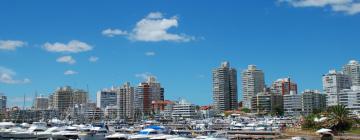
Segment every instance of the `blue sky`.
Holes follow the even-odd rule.
[[[9,97],[8,106],[22,105],[22,96],[26,93],[28,106],[35,93],[48,95],[60,86],[67,85],[85,89],[89,86],[91,97],[94,101],[96,91],[129,81],[132,85],[136,85],[143,80],[142,76],[150,74],[155,75],[165,89],[165,98],[175,100],[182,97],[200,105],[210,104],[212,100],[212,86],[211,73],[212,69],[219,66],[222,61],[227,60],[238,70],[238,74],[250,64],[255,64],[264,71],[267,85],[279,78],[290,76],[297,82],[300,92],[305,89],[322,89],[321,76],[330,69],[339,69],[351,59],[360,59],[360,6],[359,1],[352,1],[340,0],[336,2],[329,0],[249,0],[209,1],[202,0],[196,1],[172,1],[166,0],[144,1],[137,0],[125,1],[45,1],[35,1],[5,0],[0,2],[0,91]],[[241,98],[241,80],[238,76],[239,95]]]

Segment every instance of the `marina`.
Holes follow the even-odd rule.
[[[83,140],[117,140],[160,139],[169,139],[173,140],[180,139],[211,139],[215,140],[230,139],[272,139],[279,138],[281,134],[280,128],[284,125],[292,125],[283,123],[290,118],[263,118],[235,117],[228,116],[230,117],[222,119],[218,118],[214,118],[202,120],[185,120],[181,122],[163,123],[153,120],[143,121],[136,123],[124,123],[120,124],[115,121],[104,122],[100,122],[89,124],[73,124],[70,122],[57,120],[57,121],[51,120],[47,122],[34,122],[30,124],[24,123],[19,124],[10,122],[0,122],[0,138],[6,140],[28,139],[39,140],[62,140],[66,139]]]

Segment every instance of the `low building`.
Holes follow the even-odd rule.
[[[296,94],[293,92],[292,92],[289,94],[283,95],[284,112],[284,116],[300,116],[302,111],[301,96],[301,95]]]
[[[306,116],[312,114],[312,113],[322,111],[326,106],[326,96],[325,94],[321,94],[319,91],[315,90],[305,90],[302,94],[301,96],[302,100],[302,114]]]
[[[275,94],[268,92],[261,92],[256,95],[257,96],[252,97],[252,102],[251,106],[252,106],[251,110],[253,113],[264,114],[272,113],[276,113],[276,110],[282,110],[283,108],[283,99],[281,94]]]
[[[181,100],[175,103],[173,107],[172,117],[178,119],[185,118],[183,119],[188,118],[197,118],[198,116],[196,111],[196,107],[195,105],[190,103],[183,99],[181,99]]]

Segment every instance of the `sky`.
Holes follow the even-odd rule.
[[[222,1],[188,0],[179,1],[165,0],[134,0],[124,1],[110,0],[106,1],[64,0],[49,1],[45,0],[24,1],[18,0],[1,0],[0,5],[0,92],[8,97],[8,106],[21,105],[25,94],[28,107],[31,103],[35,93],[49,95],[58,87],[67,85],[83,89],[89,88],[91,100],[95,101],[95,93],[102,89],[120,85],[128,81],[134,86],[143,81],[148,75],[154,75],[165,89],[165,98],[172,100],[183,98],[195,104],[203,105],[212,104],[212,69],[219,67],[222,61],[229,61],[231,66],[238,70],[238,83],[239,101],[242,97],[240,72],[250,64],[254,64],[265,73],[266,84],[269,85],[278,78],[290,77],[298,84],[299,92],[308,89],[322,89],[322,75],[333,69],[339,69],[351,59],[360,60],[360,1],[356,0],[229,0]]]

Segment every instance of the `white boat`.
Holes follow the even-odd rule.
[[[39,140],[47,140],[52,137],[52,135],[53,133],[61,131],[62,129],[58,127],[51,127],[49,128],[45,131],[44,132],[40,132],[36,133],[36,135],[38,139]]]
[[[73,140],[80,138],[78,136],[79,132],[77,131],[77,127],[70,126],[66,127],[63,131],[56,132],[52,134],[52,139],[55,140],[64,140],[64,139],[68,140],[72,139]]]
[[[177,138],[180,136],[174,135],[160,134],[159,135],[151,137],[150,140],[167,140],[170,139]]]
[[[127,138],[130,140],[142,140],[149,139],[156,136],[160,136],[162,133],[158,130],[156,130],[152,128],[147,128],[143,130],[141,130],[138,134],[132,135],[131,135]]]
[[[48,124],[41,122],[35,122],[31,125],[30,125],[29,129],[25,131],[18,131],[12,132],[9,134],[9,138],[10,137],[14,139],[36,139],[37,137],[37,133],[42,132],[43,132],[47,129],[46,125]]]
[[[129,134],[118,133],[114,133],[114,134],[109,135],[105,137],[107,140],[127,140],[129,136]]]
[[[92,127],[89,132],[83,132],[79,134],[79,136],[80,140],[105,140],[105,137],[108,133],[107,129],[100,127]]]
[[[227,135],[228,134],[224,133],[218,132],[220,133],[215,133],[211,135],[207,136],[200,136],[196,137],[196,139],[200,139],[213,140],[229,140],[227,139]]]

